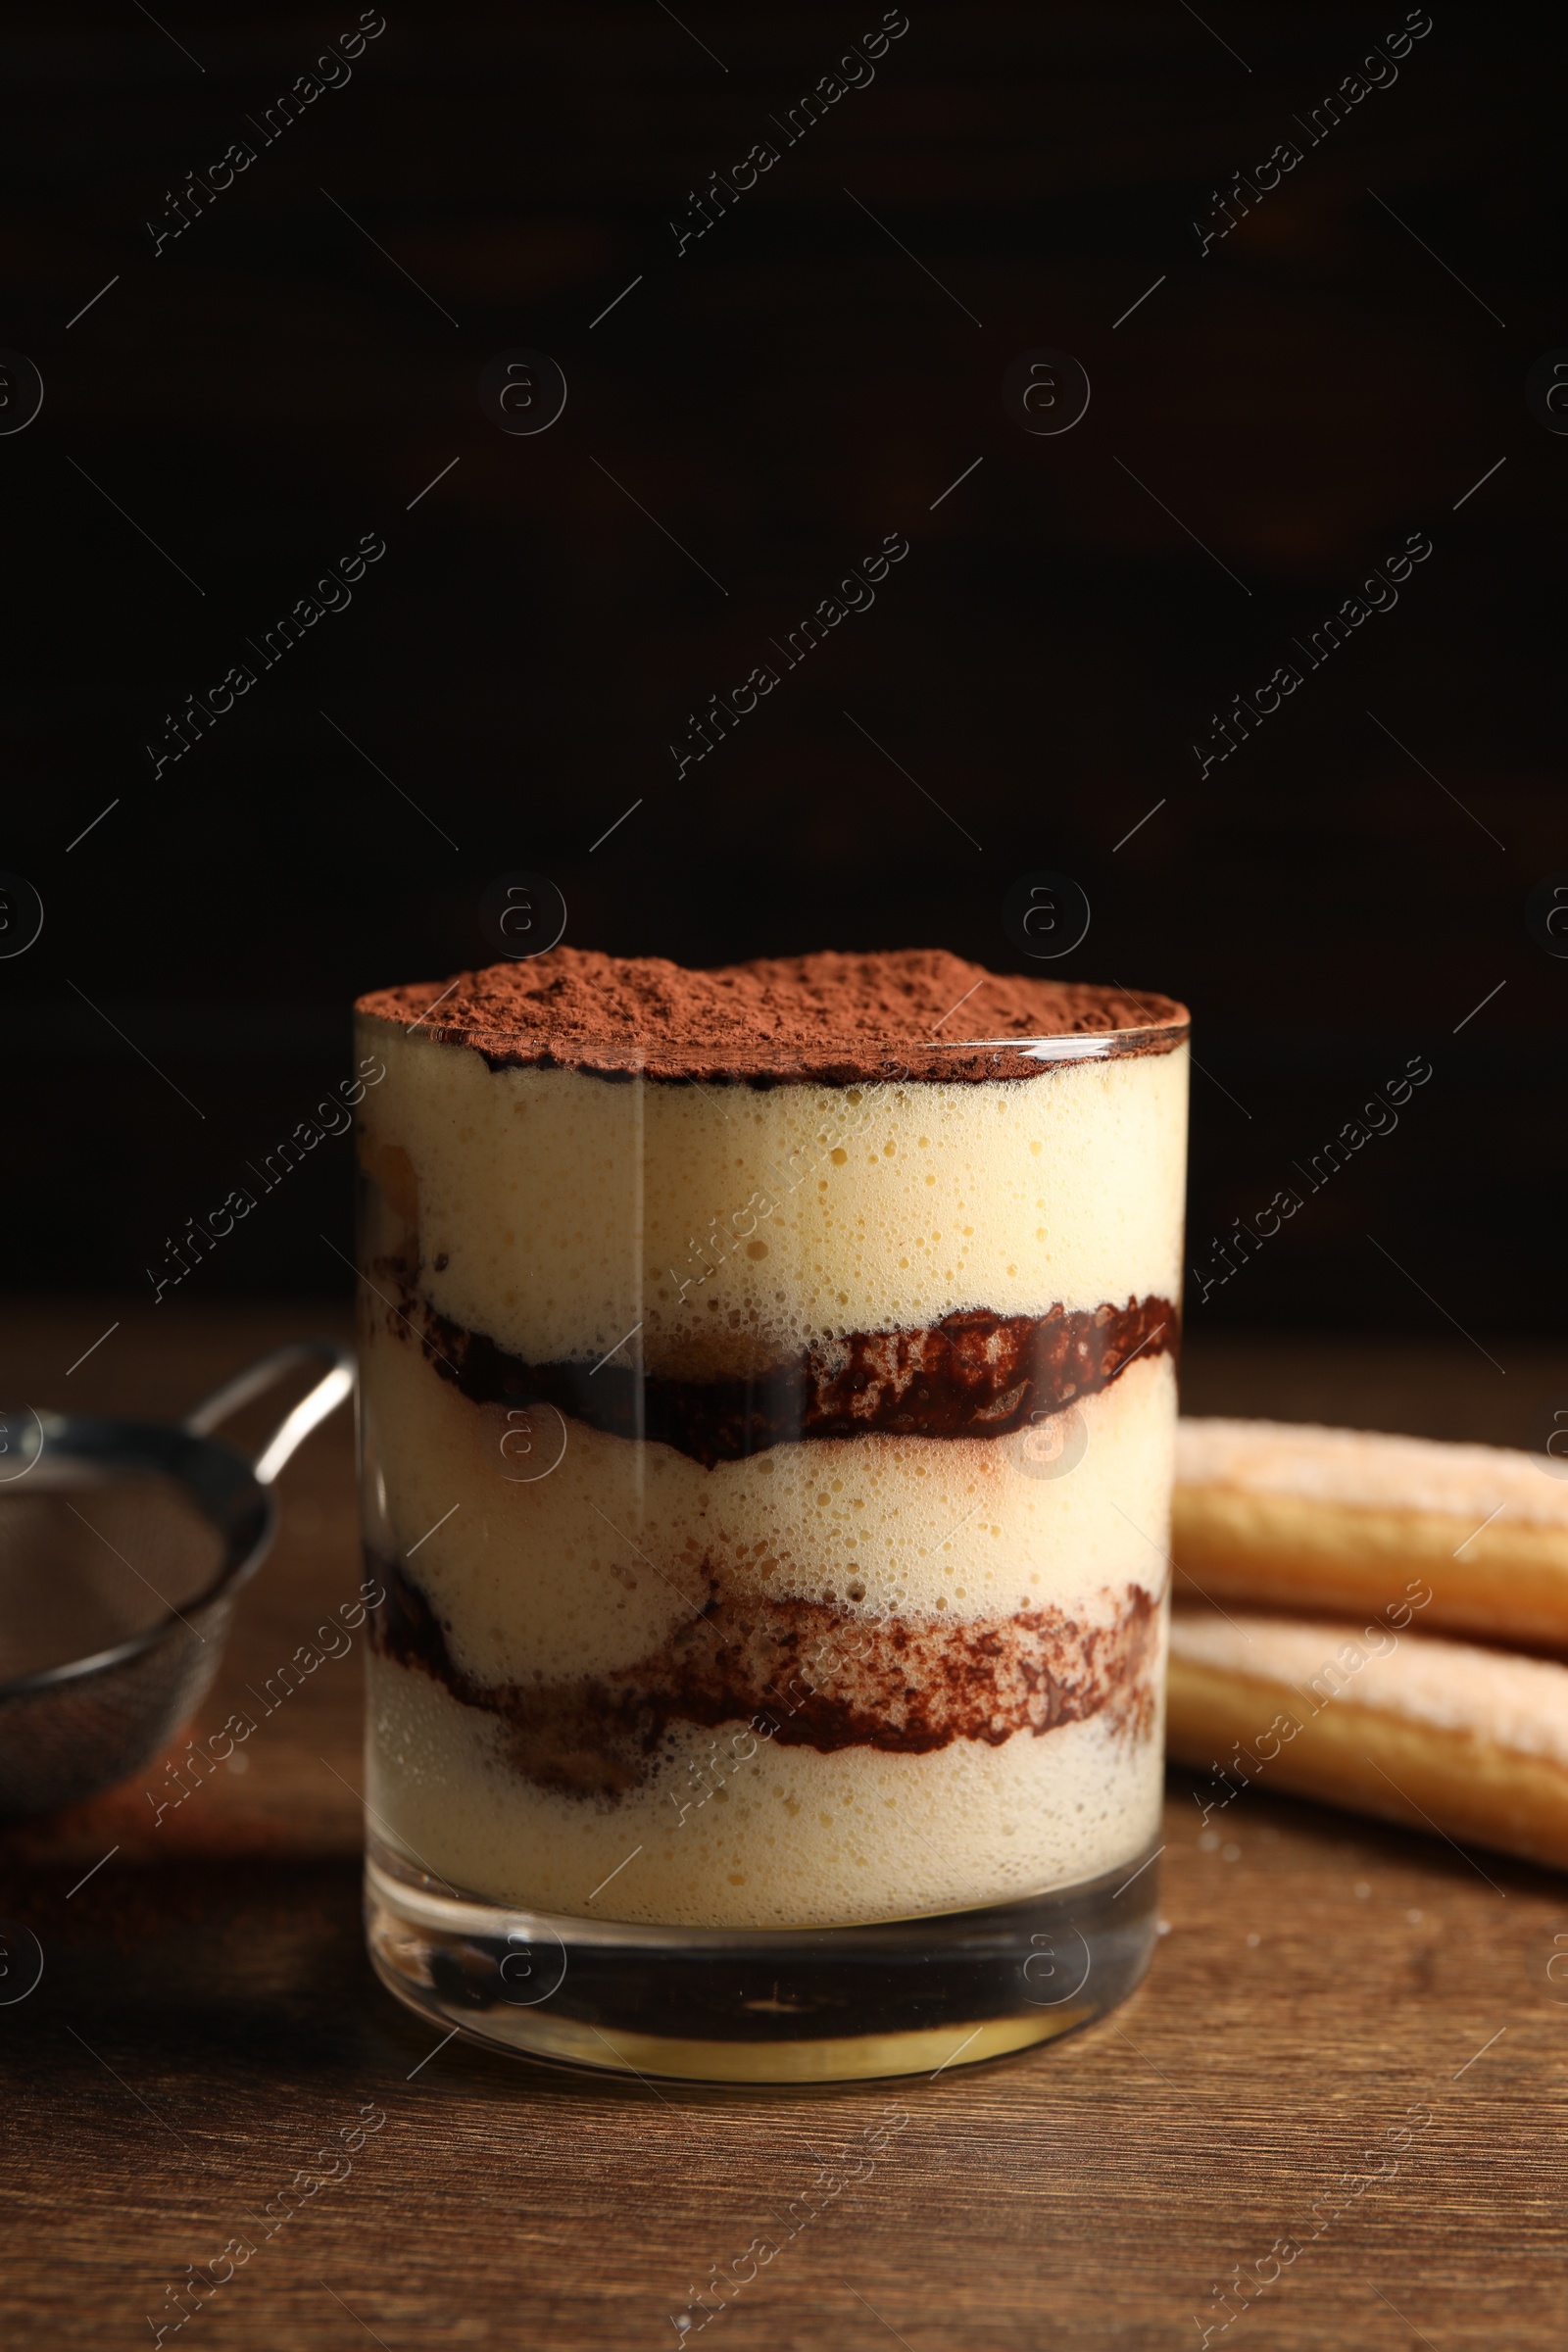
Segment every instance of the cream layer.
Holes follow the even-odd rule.
[[[1060,1417],[1063,1447],[1053,1460],[1054,1429],[1007,1439],[944,1440],[879,1435],[775,1446],[762,1454],[707,1468],[667,1446],[630,1443],[540,1407],[517,1417],[466,1400],[370,1302],[361,1353],[368,1542],[405,1558],[443,1622],[456,1665],[480,1681],[515,1683],[602,1673],[654,1652],[708,1600],[717,1579],[727,1593],[848,1603],[868,1614],[1000,1618],[1048,1605],[1095,1614],[1098,1596],[1137,1584],[1159,1594],[1166,1586],[1176,1377],[1169,1357],[1147,1354]],[[544,1477],[520,1476],[557,1456]]]
[[[769,1089],[611,1081],[562,1069],[490,1068],[479,1052],[360,1015],[361,1050],[380,1056],[387,1074],[361,1106],[366,1166],[416,1236],[420,1284],[438,1312],[528,1361],[592,1360],[619,1346],[654,1368],[747,1367],[850,1332],[927,1329],[951,1313],[981,1306],[1003,1315],[1087,1310],[1131,1297],[1179,1298],[1188,1051],[1066,1063],[1026,1079],[966,1084],[904,1081],[849,1088],[804,1084]]]
[[[382,1834],[392,1833],[413,1868],[436,1871],[461,1891],[504,1904],[577,1917],[709,1927],[851,1925],[996,1903],[1077,1882],[1137,1859],[1156,1833],[1163,1786],[1163,1610],[1147,1726],[1134,1733],[1102,1714],[992,1745],[966,1739],[917,1756],[858,1747],[829,1754],[759,1740],[742,1726],[676,1730],[651,1782],[609,1808],[542,1788],[516,1775],[495,1718],[460,1704],[424,1672],[370,1658],[367,1798]]]

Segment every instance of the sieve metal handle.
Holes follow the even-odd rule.
[[[252,1464],[257,1482],[270,1485],[306,1437],[353,1392],[356,1377],[354,1352],[322,1339],[296,1343],[275,1350],[220,1387],[186,1414],[183,1426],[193,1436],[208,1437],[217,1425],[273,1386],[284,1374],[311,1362],[324,1367],[320,1378],[289,1411]]]

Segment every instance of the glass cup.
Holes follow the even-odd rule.
[[[933,2072],[1044,2042],[1115,2005],[1145,1973],[1154,1941],[1187,1081],[1186,1015],[1141,1029],[889,1048],[876,1075],[762,1084],[702,1046],[700,1082],[628,1041],[606,1067],[536,1067],[469,1023],[443,1028],[435,987],[363,1004],[360,1230],[364,1538],[372,1592],[368,1755],[368,1937],[388,1987],[434,2023],[560,2062],[705,2081],[786,2082]]]

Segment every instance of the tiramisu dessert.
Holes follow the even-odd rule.
[[[1186,1012],[1168,999],[989,972],[943,953],[824,954],[701,972],[561,948],[537,959],[371,994],[357,1006],[362,1045],[387,1071],[361,1107],[364,1436],[368,1541],[387,1600],[373,1615],[368,1816],[381,1852],[438,1891],[563,1920],[750,1930],[840,1929],[1009,1904],[1137,1864],[1157,1825],[1186,1116]]]

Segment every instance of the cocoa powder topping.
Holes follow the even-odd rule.
[[[358,1001],[361,1014],[417,1028],[419,1036],[474,1048],[494,1066],[564,1067],[605,1077],[771,1084],[810,1081],[847,1085],[891,1074],[943,1082],[1040,1077],[1052,1064],[1025,1056],[1006,1042],[1117,1034],[1114,1052],[1170,1052],[1189,1020],[1184,1006],[1162,995],[1022,975],[998,975],[941,950],[808,955],[698,971],[659,958],[627,959],[563,946],[537,958],[374,992]]]

